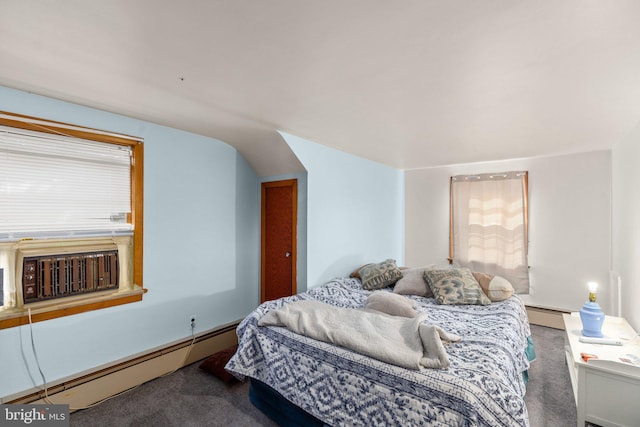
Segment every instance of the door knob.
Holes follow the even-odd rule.
[[[291,253],[290,255],[290,252],[286,252],[285,256],[288,257],[290,257]]]

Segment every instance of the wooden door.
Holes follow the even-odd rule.
[[[295,294],[297,286],[296,278],[297,240],[297,179],[286,180],[262,183],[261,236],[261,302]]]

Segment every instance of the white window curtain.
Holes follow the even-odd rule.
[[[129,220],[131,209],[131,147],[97,142],[70,137],[0,126],[0,241],[34,237],[65,237],[129,233],[133,230]]]
[[[450,257],[454,263],[477,271],[501,276],[509,280],[517,293],[529,293],[529,281],[527,255],[528,237],[528,176],[527,172],[507,172],[505,173],[455,176],[451,178],[451,202]]]

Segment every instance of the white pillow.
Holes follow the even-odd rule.
[[[420,268],[414,268],[406,270],[402,270],[402,278],[396,282],[393,292],[402,295],[414,295],[426,297],[433,297],[433,293],[425,280],[423,276],[424,271],[433,267],[424,267]]]
[[[492,301],[500,301],[505,300],[512,296],[514,292],[514,289],[511,283],[506,279],[500,276],[494,276],[491,280],[487,289],[486,294]]]

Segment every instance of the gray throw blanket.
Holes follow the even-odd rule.
[[[317,301],[304,300],[286,304],[282,308],[268,312],[258,322],[258,326],[283,326],[297,333],[322,341],[332,343],[378,360],[409,369],[418,370],[425,368],[437,368],[444,369],[449,367],[449,360],[441,340],[452,341],[459,341],[461,337],[446,332],[437,326],[424,323],[428,316],[423,313],[413,318],[397,317],[374,311],[336,307]]]

